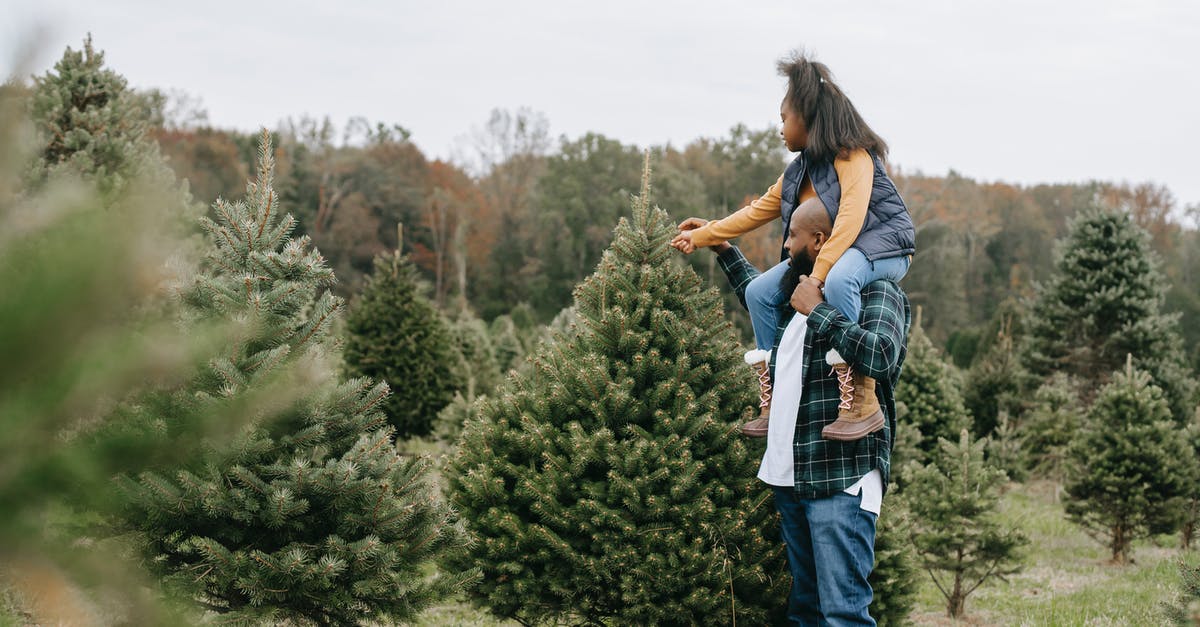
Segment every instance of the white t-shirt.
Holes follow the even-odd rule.
[[[787,385],[773,387],[766,448],[757,477],[771,486],[794,487],[793,440],[803,387],[802,372],[804,360],[804,342],[807,330],[806,315],[795,314],[785,329],[777,349],[775,372],[775,382],[786,381]],[[881,473],[876,469],[865,475],[844,491],[848,494],[862,496],[860,508],[879,516],[883,491]]]

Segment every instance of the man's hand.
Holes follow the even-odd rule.
[[[692,230],[699,228],[707,224],[708,220],[694,217],[690,217],[679,224],[677,228],[681,231],[670,243],[671,246],[686,254],[690,254],[695,251],[696,247],[692,241]],[[728,242],[720,242],[722,243],[707,247],[715,252],[720,253],[732,247]]]
[[[800,281],[790,298],[790,305],[798,312],[806,316],[819,304],[825,302],[824,300],[820,281],[809,276],[805,275],[800,277]]]

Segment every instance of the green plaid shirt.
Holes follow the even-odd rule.
[[[880,469],[885,490],[890,476],[890,457],[896,429],[894,391],[906,353],[907,334],[911,320],[910,306],[905,294],[894,282],[877,280],[864,288],[862,313],[858,322],[851,321],[827,303],[820,303],[809,315],[804,343],[805,359],[802,365],[803,388],[793,444],[795,490],[798,498],[823,498],[848,488],[873,469]],[[839,399],[838,382],[824,356],[834,347],[855,370],[876,379],[876,391],[886,417],[884,428],[854,442],[841,442],[821,439],[822,428],[837,418]],[[745,287],[760,272],[734,247],[719,255],[718,262],[745,307]],[[777,349],[784,331],[796,312],[784,303],[772,346]],[[773,349],[769,365],[774,386],[789,384],[774,381],[776,355]]]

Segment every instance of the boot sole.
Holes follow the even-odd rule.
[[[823,439],[838,441],[855,441],[883,428],[885,420],[882,411],[878,410],[872,416],[861,422],[853,423],[837,420],[823,428],[822,435]]]
[[[768,436],[768,429],[765,427],[750,427],[743,425],[740,429],[741,434],[747,437],[756,438],[763,438]]]

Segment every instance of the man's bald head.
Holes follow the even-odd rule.
[[[798,232],[803,232],[807,234],[823,233],[826,239],[831,233],[833,224],[825,207],[820,198],[815,196],[799,204],[792,214],[790,226]]]

